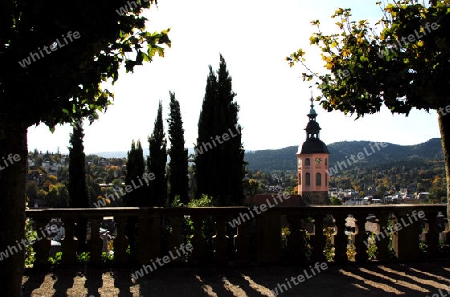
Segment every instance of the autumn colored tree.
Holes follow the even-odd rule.
[[[0,4],[0,82],[0,157],[19,155],[14,164],[0,173],[0,250],[4,251],[9,246],[13,246],[25,238],[25,192],[27,160],[27,128],[35,124],[44,123],[52,129],[59,123],[69,123],[87,116],[96,111],[106,110],[114,95],[100,84],[107,81],[114,82],[119,78],[119,67],[124,65],[127,71],[132,71],[135,66],[151,60],[155,54],[163,55],[164,44],[169,45],[168,30],[154,33],[147,32],[145,28],[146,18],[140,14],[155,1],[139,1],[139,5],[129,7],[130,2],[125,0],[104,0],[92,1],[84,0],[61,3],[53,0],[37,0],[32,2],[23,0],[2,0]],[[6,296],[23,296],[21,287],[24,265],[24,250],[20,251],[3,260],[0,269],[0,278],[4,283],[1,292]],[[122,7],[128,7],[128,13],[119,13]]]
[[[339,110],[345,113],[356,114],[357,118],[380,111],[382,105],[388,107],[391,112],[408,115],[412,108],[437,111],[442,144],[446,166],[447,196],[450,191],[450,119],[449,94],[450,80],[448,74],[450,70],[449,56],[450,42],[447,35],[450,28],[450,0],[438,1],[432,0],[426,5],[417,1],[393,1],[382,7],[385,16],[377,23],[378,27],[371,27],[367,20],[351,21],[351,9],[338,9],[331,17],[337,19],[338,33],[327,35],[320,30],[320,24],[318,20],[312,22],[319,30],[310,37],[311,44],[318,46],[322,53],[322,57],[325,62],[325,69],[323,73],[315,73],[307,67],[302,48],[287,58],[291,66],[298,62],[304,65],[307,70],[303,75],[305,80],[316,82],[323,95],[321,104],[328,111]],[[448,204],[447,211],[450,218],[450,204]]]

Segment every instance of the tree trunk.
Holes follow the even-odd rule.
[[[25,195],[27,160],[27,127],[18,120],[13,120],[3,113],[0,117],[0,252],[2,256],[0,268],[0,278],[5,285],[0,290],[0,296],[22,296],[22,280],[24,269],[24,250],[23,241],[25,238],[24,226],[25,222]]]
[[[450,223],[450,201],[449,197],[450,189],[450,155],[449,157],[450,149],[450,114],[441,115],[438,111],[439,126],[443,151],[445,164],[446,179],[447,185],[447,219]]]

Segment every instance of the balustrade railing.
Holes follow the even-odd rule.
[[[77,263],[77,256],[81,251],[76,236],[76,220],[88,219],[88,238],[84,248],[90,255],[89,264],[96,265],[104,263],[105,240],[100,231],[110,227],[114,256],[113,265],[145,264],[170,253],[175,254],[178,248],[189,243],[192,247],[192,252],[173,258],[173,263],[227,265],[225,264],[271,263],[300,264],[313,262],[332,261],[336,263],[378,261],[397,259],[409,261],[418,259],[425,254],[429,257],[439,257],[448,244],[448,225],[445,217],[446,205],[380,205],[378,206],[323,206],[275,207],[249,215],[250,208],[244,207],[157,208],[106,208],[84,209],[31,209],[26,211],[27,218],[31,219],[36,230],[48,228],[49,221],[56,218],[61,221],[64,227],[64,238],[61,242],[62,264],[69,265]],[[49,254],[52,248],[51,238],[45,238],[34,242],[35,258],[34,267],[45,267],[49,265]],[[113,225],[105,226],[105,218],[112,218]]]

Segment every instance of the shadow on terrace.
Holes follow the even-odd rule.
[[[27,209],[27,215],[35,231],[50,229],[49,221],[59,221],[65,227],[60,246],[48,237],[34,242],[35,261],[32,268],[27,268],[23,282],[24,296],[177,296],[181,294],[187,296],[272,296],[279,294],[290,296],[335,296],[346,294],[357,296],[423,296],[446,293],[450,288],[450,260],[448,250],[448,226],[445,219],[446,207],[442,205],[382,205],[378,206],[323,206],[273,207],[259,213],[245,207],[171,208]],[[79,245],[75,236],[76,224],[88,219],[88,233],[86,245]]]

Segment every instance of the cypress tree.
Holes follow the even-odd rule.
[[[146,197],[147,192],[146,189],[146,185],[140,186],[139,180],[143,181],[142,177],[144,173],[145,167],[145,163],[142,146],[140,140],[135,143],[133,139],[131,146],[131,148],[127,155],[126,169],[125,184],[133,187],[131,191],[124,196],[124,205],[132,207],[140,207],[149,206],[148,196]],[[135,187],[132,185],[137,185]]]
[[[241,140],[241,127],[238,122],[239,105],[234,100],[235,94],[232,90],[232,80],[228,72],[225,60],[220,54],[220,65],[216,76],[210,65],[202,108],[199,119],[197,143],[195,147],[195,167],[197,191],[197,198],[202,194],[211,195],[218,206],[230,205],[242,205],[243,199],[244,157],[244,151]]]
[[[138,178],[142,178],[145,168],[145,164],[142,147],[139,139],[136,144],[132,139],[131,148],[127,155],[125,185],[131,186],[132,184],[137,182]],[[130,207],[135,207],[146,206],[146,199],[148,205],[147,189],[146,185],[142,186],[129,192],[123,197],[125,206]],[[127,235],[130,248],[130,253],[133,259],[136,252],[136,243],[137,217],[129,217],[126,221],[126,235]],[[119,192],[123,193],[123,189]]]
[[[162,116],[162,105],[160,100],[158,110],[157,117],[155,121],[154,129],[152,135],[148,138],[150,154],[147,159],[147,164],[150,172],[154,174],[155,178],[150,183],[151,202],[152,206],[163,206],[167,201],[167,184],[166,171],[167,157],[166,142]]]
[[[195,195],[198,199],[203,194],[207,194],[213,197],[218,197],[218,185],[214,183],[218,178],[214,176],[216,172],[209,169],[209,164],[214,164],[215,156],[214,151],[206,144],[211,141],[210,137],[217,134],[214,123],[214,108],[217,104],[216,103],[217,98],[215,94],[216,92],[217,78],[210,64],[207,80],[204,99],[202,105],[202,109],[199,116],[197,144],[195,146],[195,160],[194,164],[195,182],[196,187],[195,191]]]
[[[170,187],[170,189],[168,205],[171,205],[176,195],[180,195],[180,202],[186,205],[189,201],[188,196],[188,151],[185,146],[184,132],[180,109],[180,105],[173,92],[169,92],[170,98],[170,112],[168,120],[167,118],[168,126],[168,134],[170,142],[170,148],[168,151],[170,158],[169,165],[170,171],[168,176]]]
[[[83,142],[83,138],[84,136],[82,124],[73,125],[73,132],[70,136],[70,141],[71,147],[69,147],[69,184],[68,188],[69,196],[69,206],[72,208],[89,208],[89,197],[86,182],[86,169],[85,156]],[[84,250],[86,242],[87,223],[87,219],[77,219],[77,225],[75,229],[75,235],[77,238],[80,249]]]

